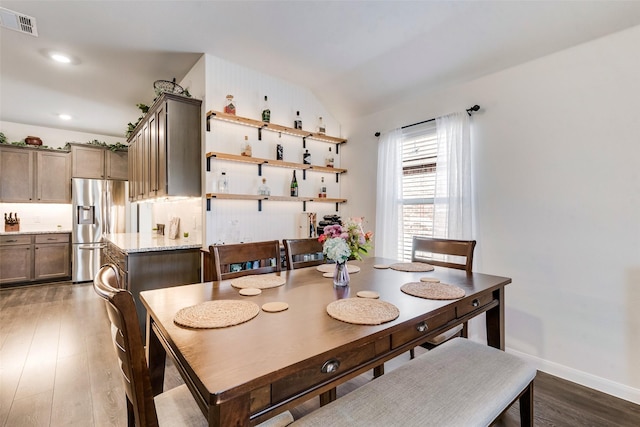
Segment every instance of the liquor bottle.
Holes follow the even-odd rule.
[[[228,193],[229,191],[229,181],[225,171],[222,171],[220,177],[218,181],[218,192],[221,193]]]
[[[310,165],[311,163],[311,155],[308,150],[305,150],[305,153],[303,153],[303,164],[307,164]]]
[[[334,167],[334,158],[331,149],[331,147],[329,147],[329,152],[326,158],[325,159],[325,163],[326,167]]]
[[[269,109],[267,96],[265,94],[264,99],[264,106],[262,112],[262,121],[266,123],[269,123],[270,121],[270,109]]]
[[[266,182],[266,178],[263,178],[262,180],[262,184],[258,189],[258,195],[269,196],[270,196],[270,189],[267,185]]]
[[[322,117],[320,116],[318,120],[317,132],[324,135],[326,130]]]
[[[296,118],[294,122],[294,128],[297,129],[301,130],[302,128],[302,121],[300,117],[300,113],[301,112],[297,111],[296,116]]]
[[[327,197],[327,193],[326,188],[324,181],[324,177],[321,177],[321,183],[318,196],[320,198],[325,198]]]
[[[283,147],[281,144],[277,144],[276,155],[276,159],[279,160],[283,160]]]
[[[249,136],[245,135],[245,139],[244,144],[241,151],[241,155],[243,156],[252,157],[252,149],[251,145],[248,141],[248,137]]]
[[[291,197],[298,197],[298,185],[296,177],[296,172],[294,169],[293,174],[293,176],[291,182],[290,189],[290,193]]]
[[[224,109],[224,113],[234,115],[236,114],[236,110],[235,103],[233,100],[233,95],[227,95]]]

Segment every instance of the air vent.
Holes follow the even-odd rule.
[[[28,34],[37,37],[38,35],[36,25],[36,19],[32,17],[9,10],[5,8],[0,8],[0,26],[16,31]]]

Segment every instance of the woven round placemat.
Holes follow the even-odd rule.
[[[241,289],[244,288],[250,288],[265,289],[272,288],[284,285],[286,282],[285,277],[267,274],[265,275],[254,275],[244,276],[232,279],[231,284],[233,287]]]
[[[403,285],[400,290],[410,295],[426,299],[443,300],[459,299],[465,296],[465,290],[456,286],[442,283],[432,282],[411,282]]]
[[[426,272],[434,270],[433,266],[425,263],[417,262],[403,262],[401,263],[395,263],[390,265],[389,268],[399,271],[410,272]]]
[[[391,321],[395,319],[399,316],[399,309],[395,306],[387,302],[376,299],[362,298],[347,298],[334,301],[326,307],[327,313],[333,318],[348,323],[362,325],[376,325]]]
[[[176,314],[174,318],[174,322],[179,325],[194,328],[221,328],[235,325],[246,322],[258,315],[260,308],[258,305],[252,302],[236,300],[218,300],[214,301],[209,301],[181,309]]]
[[[335,269],[335,264],[321,264],[316,267],[317,270],[324,273],[333,273]],[[347,263],[347,269],[350,274],[359,272],[362,269],[358,266]]]

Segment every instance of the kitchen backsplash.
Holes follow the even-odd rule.
[[[72,222],[72,204],[45,204],[23,203],[0,203],[0,211],[3,213],[17,213],[20,220],[20,232],[39,231],[56,231],[60,225],[61,230],[70,231]]]

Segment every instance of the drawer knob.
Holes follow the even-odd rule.
[[[417,325],[416,330],[419,332],[423,332],[427,331],[428,327],[429,326],[425,323],[427,322],[421,322],[421,323]]]
[[[321,369],[322,374],[323,373],[333,373],[337,371],[340,365],[339,361],[335,359],[330,359],[324,363]]]
[[[474,299],[472,303],[473,308],[474,307],[478,307],[480,304],[479,300],[478,299]]]

